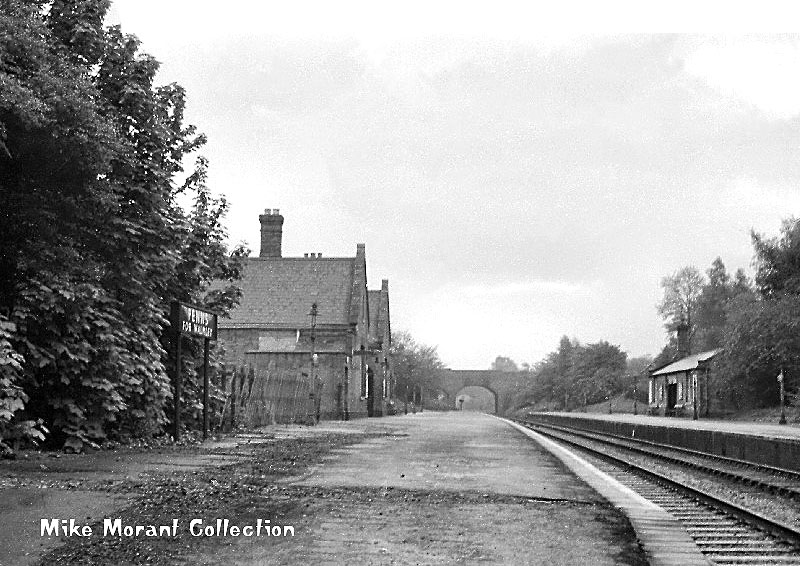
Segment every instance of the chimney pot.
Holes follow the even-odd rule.
[[[304,253],[304,258],[308,258],[309,256],[309,254],[308,253]]]

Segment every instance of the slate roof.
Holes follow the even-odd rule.
[[[715,349],[712,350],[696,354],[680,359],[652,373],[651,376],[659,376],[690,371],[698,368],[703,363],[713,358],[720,350]]]
[[[349,324],[351,320],[352,293],[355,286],[354,274],[356,258],[272,258],[252,257],[247,259],[242,280],[238,283],[243,291],[240,305],[231,312],[230,318],[220,319],[219,326],[225,328],[245,328],[279,326],[292,327],[308,327],[311,321],[309,314],[312,303],[316,302],[318,306],[317,325]]]

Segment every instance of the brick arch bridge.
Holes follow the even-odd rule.
[[[527,372],[505,372],[489,370],[453,370],[447,369],[442,372],[439,383],[439,389],[444,392],[451,407],[455,407],[456,398],[459,392],[466,387],[473,386],[481,387],[488,390],[494,395],[495,405],[495,413],[500,414],[508,407],[514,394],[522,388],[526,382],[529,375]]]

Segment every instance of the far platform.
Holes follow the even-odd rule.
[[[529,412],[531,419],[557,425],[568,426],[658,443],[790,470],[800,471],[800,426],[766,423],[702,419],[694,420],[682,418],[618,413],[607,414],[599,413],[563,412]]]
[[[623,422],[636,424],[675,427],[697,430],[717,431],[776,439],[784,439],[800,441],[800,423],[781,425],[776,423],[772,424],[763,422],[736,421],[700,418],[693,420],[691,418],[654,416],[640,414],[618,413],[550,412],[540,414],[569,416],[567,417]]]

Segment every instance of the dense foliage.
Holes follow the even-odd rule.
[[[800,220],[790,219],[783,223],[779,237],[768,238],[756,233],[752,234],[755,256],[755,291],[739,293],[727,304],[722,353],[716,361],[717,398],[723,408],[745,408],[774,405],[779,402],[779,385],[776,378],[783,370],[790,396],[795,397],[800,374]]]
[[[557,348],[531,369],[528,387],[518,395],[514,402],[514,406],[518,407],[535,405],[542,408],[569,410],[599,402],[617,394],[626,393],[632,388],[632,379],[628,376],[627,355],[620,348],[605,341],[584,345],[563,335]]]
[[[110,435],[152,434],[162,430],[171,398],[166,329],[169,302],[176,299],[207,304],[224,312],[237,300],[239,290],[232,286],[207,294],[212,278],[234,282],[239,277],[241,250],[227,254],[221,222],[227,204],[211,198],[205,185],[205,162],[183,183],[175,183],[185,157],[206,141],[183,121],[185,95],[179,85],[153,86],[158,62],[138,52],[138,40],[115,27],[102,27],[109,0],[53,1],[10,0],[0,12],[0,233],[4,245],[0,249],[0,439],[34,433],[78,448],[84,443],[95,444]],[[192,192],[195,207],[187,214],[175,200],[183,192]]]
[[[674,274],[661,280],[665,295],[657,308],[665,322],[666,329],[671,332],[676,330],[680,323],[686,324],[689,331],[689,351],[695,353],[720,348],[724,342],[729,308],[732,300],[743,294],[752,293],[752,286],[741,268],[736,271],[734,278],[729,275],[722,259],[718,256],[703,276],[694,266],[685,267]],[[656,357],[653,363],[654,368],[662,367],[678,358],[677,336],[673,333],[662,350]],[[682,300],[675,300],[675,296],[681,296]],[[671,304],[675,308],[666,308]]]

